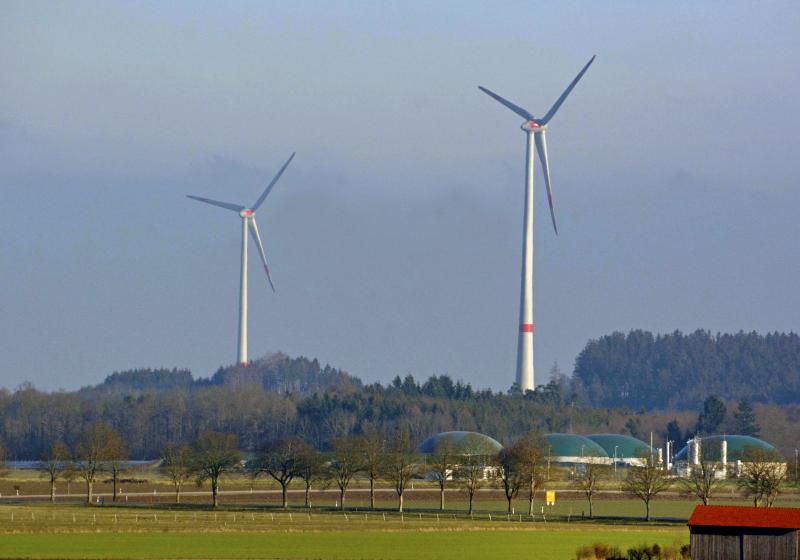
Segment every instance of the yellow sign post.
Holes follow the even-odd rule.
[[[556,492],[551,490],[547,490],[549,491],[546,491],[546,505],[549,506],[553,506],[555,505],[556,497]]]

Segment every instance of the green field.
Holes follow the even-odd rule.
[[[80,494],[59,497],[59,502],[52,506],[44,498],[26,498],[47,489],[36,478],[5,481],[5,503],[0,506],[0,559],[156,559],[201,558],[210,560],[272,558],[301,559],[479,559],[518,556],[565,560],[574,558],[577,547],[601,542],[625,548],[642,544],[681,545],[688,541],[687,519],[697,502],[675,491],[661,495],[652,504],[653,523],[642,524],[643,503],[624,497],[610,484],[594,503],[595,520],[589,520],[587,500],[563,487],[557,490],[557,506],[542,509],[541,495],[537,497],[534,517],[528,517],[526,499],[514,500],[515,515],[506,515],[506,502],[497,488],[478,492],[475,515],[466,514],[467,502],[463,493],[453,490],[447,494],[447,512],[438,512],[438,493],[428,484],[419,484],[406,496],[407,513],[395,513],[396,497],[385,488],[378,494],[377,511],[367,511],[368,495],[362,485],[348,493],[346,513],[333,509],[339,495],[334,491],[315,491],[312,496],[314,510],[301,508],[302,492],[291,492],[289,511],[278,508],[279,495],[270,484],[260,483],[253,494],[241,481],[228,481],[219,511],[208,509],[208,494],[194,487],[185,497],[187,503],[175,506],[168,486],[159,481],[128,490],[130,499],[112,506],[107,495],[103,506],[85,507]],[[732,485],[721,488],[713,502],[747,504]],[[782,496],[780,505],[799,506],[798,494],[790,491]],[[9,495],[19,488],[20,496]]]
[[[192,533],[146,532],[142,533],[18,534],[0,536],[0,558],[126,559],[218,558],[347,559],[481,559],[507,557],[536,557],[556,560],[573,558],[578,545],[601,541],[627,547],[645,542],[682,543],[689,539],[686,529],[624,530],[599,527],[574,529],[559,525],[548,529],[526,530],[430,530],[414,529],[383,531],[359,530],[235,533]]]
[[[484,512],[472,518],[462,514],[410,513],[402,516],[389,512],[324,512],[255,510],[173,510],[125,507],[88,508],[77,506],[50,506],[42,504],[34,506],[0,506],[0,558],[118,559],[123,558],[169,559],[182,558],[231,559],[245,558],[330,559],[463,559],[508,556],[537,556],[556,560],[573,558],[576,547],[600,541],[624,547],[655,542],[667,545],[687,542],[689,532],[680,524],[654,525],[610,524],[583,522],[547,522]]]
[[[531,557],[566,560],[574,558],[577,547],[601,542],[625,548],[642,544],[680,545],[689,541],[685,522],[697,502],[673,491],[652,502],[653,523],[641,523],[644,507],[640,501],[626,498],[609,488],[595,500],[595,520],[589,520],[587,500],[562,488],[557,491],[557,506],[543,509],[538,496],[533,518],[526,516],[527,504],[524,499],[514,501],[515,515],[508,515],[502,493],[496,489],[479,492],[474,516],[467,515],[465,494],[455,491],[448,493],[446,513],[438,512],[438,493],[420,483],[406,498],[407,512],[401,515],[393,511],[397,501],[391,492],[380,492],[376,511],[367,511],[368,495],[362,487],[348,493],[346,513],[332,509],[339,495],[335,492],[315,492],[312,497],[315,507],[310,511],[301,507],[302,493],[292,493],[288,512],[276,507],[280,496],[264,484],[253,494],[244,485],[226,487],[239,493],[223,494],[219,511],[208,509],[208,495],[186,496],[188,503],[175,507],[167,486],[154,485],[116,505],[85,507],[78,493],[54,505],[42,499],[4,498],[14,502],[0,505],[0,559],[156,559],[201,558],[210,560],[271,558],[300,559],[479,559],[506,557]],[[714,503],[746,503],[733,486],[720,489]],[[41,490],[34,479],[20,483],[21,496]],[[798,494],[790,492],[781,497],[781,505],[798,506]]]

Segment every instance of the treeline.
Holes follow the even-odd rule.
[[[484,432],[506,442],[536,427],[546,432],[567,431],[580,410],[571,406],[569,383],[563,377],[525,396],[474,390],[470,385],[455,381],[447,376],[433,376],[421,384],[409,375],[386,386],[379,384],[366,385],[340,370],[319,364],[316,360],[275,355],[244,368],[222,368],[209,379],[193,379],[188,371],[177,370],[148,370],[113,373],[102,384],[72,392],[42,392],[27,384],[12,392],[0,389],[0,440],[5,446],[9,459],[36,459],[57,440],[74,447],[86,427],[97,421],[110,425],[125,441],[131,457],[139,459],[157,458],[166,443],[187,443],[205,430],[235,434],[243,450],[254,450],[262,440],[298,436],[320,449],[329,449],[334,438],[373,431],[391,435],[403,429],[416,441],[442,431],[464,430]]]
[[[316,359],[310,360],[302,357],[293,358],[281,353],[276,353],[252,362],[246,368],[236,367],[221,367],[209,378],[194,379],[191,372],[185,369],[153,369],[149,368],[115,372],[108,376],[102,384],[81,389],[85,394],[112,393],[128,394],[143,391],[165,391],[178,389],[186,391],[202,387],[250,388],[258,386],[270,392],[287,393],[302,395],[325,391],[347,392],[359,389],[363,386],[360,380],[339,369],[334,368],[329,365],[321,366]]]
[[[189,370],[147,369],[111,373],[103,383],[71,392],[44,392],[26,384],[13,391],[0,389],[0,440],[10,460],[36,459],[57,440],[73,447],[89,424],[104,422],[120,433],[132,458],[149,459],[158,457],[165,444],[192,442],[201,432],[214,431],[235,434],[243,450],[254,450],[261,440],[297,436],[319,449],[329,449],[334,438],[376,431],[389,435],[404,429],[417,441],[439,432],[455,430],[475,431],[487,434],[506,444],[535,428],[544,432],[598,433],[602,432],[625,433],[647,441],[652,431],[657,446],[669,439],[683,442],[693,433],[733,432],[760,435],[788,454],[796,448],[800,406],[751,403],[759,395],[732,400],[720,384],[716,393],[673,386],[668,375],[658,382],[659,400],[671,402],[669,395],[676,394],[674,409],[664,409],[653,395],[651,406],[637,406],[636,391],[644,391],[637,376],[630,373],[630,383],[618,385],[626,394],[621,405],[602,404],[616,402],[611,388],[585,373],[588,362],[604,363],[597,348],[616,347],[610,340],[648,340],[646,333],[617,334],[591,343],[579,358],[577,377],[569,378],[554,368],[551,381],[532,392],[479,390],[445,375],[433,376],[421,383],[409,375],[387,385],[367,384],[341,370],[312,360],[275,354],[244,367],[219,368],[210,378],[194,378]],[[625,370],[627,362],[621,358],[608,361],[619,365],[598,367],[597,372]],[[705,333],[669,336],[688,339],[711,338]],[[642,341],[627,348],[633,356],[641,356],[630,349],[650,347]],[[715,395],[714,407],[705,406],[708,396]],[[650,337],[662,346],[668,337]],[[792,379],[786,383],[785,394],[791,394]]]
[[[700,330],[687,335],[677,331],[671,334],[658,335],[642,330],[635,330],[625,334],[618,332],[590,341],[576,359],[574,378],[582,398],[591,405],[601,407],[697,409],[708,395],[716,395],[725,400],[747,400],[758,403],[790,404],[800,402],[800,336],[794,333],[772,333],[764,335],[756,333],[716,334]]]

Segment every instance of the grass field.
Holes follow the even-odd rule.
[[[528,510],[524,498],[514,501],[515,515],[507,516],[502,492],[496,489],[481,490],[476,501],[477,514],[468,517],[466,496],[455,489],[447,494],[447,513],[438,513],[438,494],[430,483],[420,482],[406,497],[408,512],[401,516],[395,512],[396,496],[385,488],[378,495],[378,511],[367,511],[368,495],[361,483],[348,492],[346,514],[333,509],[339,495],[331,490],[312,493],[313,511],[302,508],[302,492],[291,492],[289,512],[277,508],[280,496],[273,485],[260,480],[252,494],[246,480],[226,480],[221,498],[223,506],[216,512],[207,508],[208,494],[185,495],[183,504],[175,507],[169,485],[155,477],[142,484],[124,486],[129,499],[112,506],[107,496],[104,507],[81,506],[81,484],[73,483],[71,497],[60,496],[56,506],[30,495],[46,494],[47,487],[40,479],[24,475],[0,481],[0,559],[170,559],[185,558],[223,559],[258,558],[314,559],[479,559],[519,556],[564,560],[574,558],[577,547],[602,541],[623,548],[646,543],[683,544],[689,540],[685,522],[697,502],[674,491],[652,502],[653,523],[643,525],[644,504],[615,492],[619,487],[610,483],[594,503],[595,520],[587,520],[588,504],[580,494],[569,492],[565,484],[557,484],[557,505],[542,512],[542,496],[537,496],[534,518],[519,514]],[[713,503],[747,504],[732,484],[721,488]],[[791,489],[781,497],[781,506],[800,506],[800,494]],[[98,492],[111,490],[101,483]],[[202,489],[188,487],[191,493]]]
[[[556,560],[573,558],[577,546],[601,541],[623,547],[656,542],[663,544],[684,543],[689,539],[686,527],[679,525],[612,525],[583,522],[559,523],[515,519],[486,513],[474,517],[415,513],[401,516],[389,513],[286,512],[229,510],[221,511],[172,511],[143,508],[93,508],[43,505],[31,507],[0,507],[0,558],[126,559],[130,558],[163,559],[189,558],[230,559],[248,558],[325,559],[482,559],[506,556],[536,556]]]
[[[145,532],[141,533],[21,534],[0,536],[0,558],[128,559],[219,558],[346,559],[477,559],[519,557],[536,557],[557,560],[574,558],[576,546],[601,541],[617,545],[624,548],[646,542],[667,544],[687,542],[689,533],[684,529],[626,530],[588,527],[579,530],[555,526],[546,530],[477,530],[443,531],[412,529],[386,531],[370,530],[234,533],[187,533]]]

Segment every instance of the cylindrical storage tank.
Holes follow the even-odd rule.
[[[700,454],[701,450],[700,445],[700,439],[696,437],[686,443],[689,450],[689,464],[696,466],[700,464]]]
[[[728,458],[727,447],[727,440],[723,439],[721,443],[721,467],[723,476],[726,477],[727,475],[727,462]]]
[[[666,466],[667,470],[671,470],[672,465],[671,464],[671,460],[672,442],[667,440],[666,445]]]

